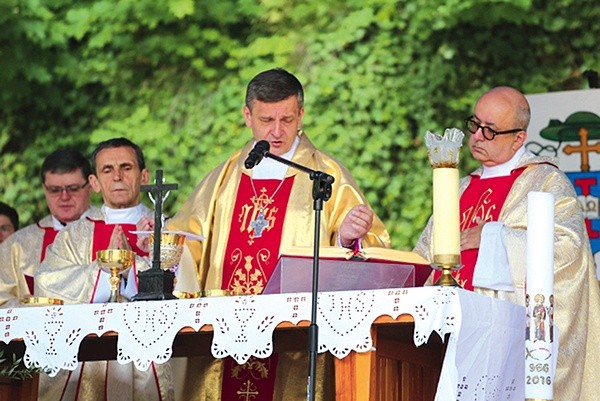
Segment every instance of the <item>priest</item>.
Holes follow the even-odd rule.
[[[0,201],[0,244],[6,240],[12,234],[19,229],[19,219],[18,212],[14,208],[9,205],[5,203]]]
[[[96,259],[96,252],[105,249],[130,249],[136,252],[135,262],[122,281],[121,295],[128,299],[138,293],[136,272],[150,268],[146,243],[133,232],[139,230],[145,231],[153,227],[152,212],[140,202],[140,187],[149,181],[149,171],[146,167],[141,148],[126,138],[114,138],[100,143],[92,153],[93,173],[89,177],[92,188],[102,195],[104,203],[100,210],[59,233],[35,276],[36,295],[62,299],[67,303],[103,303],[108,301],[110,296],[109,274],[99,269]],[[61,371],[54,380],[42,374],[40,384],[40,400],[96,400],[127,399],[145,401],[174,400],[174,392],[169,363],[153,365],[146,372],[138,371],[131,363],[124,365],[112,362],[85,362],[74,372]],[[197,292],[197,283],[190,283]],[[182,280],[180,285],[187,284]]]
[[[532,191],[552,193],[555,199],[554,316],[560,337],[554,388],[555,400],[587,400],[596,398],[596,385],[600,378],[597,361],[600,356],[600,296],[590,244],[582,211],[574,189],[568,178],[559,170],[556,158],[537,156],[524,149],[530,117],[530,108],[525,96],[514,88],[502,86],[491,89],[480,97],[471,116],[466,119],[471,155],[483,165],[460,181],[460,199],[461,261],[464,266],[453,273],[460,285],[467,289],[522,305],[526,304],[525,289],[527,217],[527,194]],[[432,232],[433,223],[430,219],[414,250],[428,260],[433,261]]]
[[[47,206],[50,214],[35,223],[26,226],[19,230],[0,245],[0,306],[5,307],[11,307],[18,306],[21,298],[34,295],[34,275],[36,270],[45,257],[47,247],[53,242],[58,232],[75,221],[97,212],[97,208],[90,206],[91,191],[88,180],[91,170],[90,164],[87,158],[76,149],[56,149],[46,157],[42,163],[40,176]]]
[[[320,229],[321,246],[342,246],[351,248],[365,246],[390,247],[389,236],[380,219],[374,214],[350,173],[341,163],[315,147],[301,128],[304,96],[302,85],[295,76],[282,69],[272,69],[258,74],[248,84],[243,114],[246,125],[252,131],[253,140],[205,177],[177,214],[167,224],[168,229],[181,230],[204,236],[206,240],[187,243],[203,289],[210,293],[261,294],[274,269],[283,247],[298,246],[312,249],[314,237],[314,217],[311,180],[307,174],[267,157],[252,169],[245,168],[244,162],[257,141],[268,141],[271,153],[311,169],[329,174],[335,179],[330,200],[324,202]],[[252,360],[240,368],[230,359],[213,362],[206,360],[203,366],[199,360],[194,373],[204,369],[202,381],[188,380],[187,394],[196,394],[196,399],[239,400],[239,395],[251,387],[255,401],[274,400],[306,400],[308,365],[305,353],[282,353],[264,360]],[[333,392],[332,383],[320,380],[315,387],[325,399],[331,399]],[[324,358],[319,358],[318,372],[326,372],[330,367]],[[217,386],[211,385],[218,378],[221,384]]]

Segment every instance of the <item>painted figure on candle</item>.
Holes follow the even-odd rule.
[[[541,293],[535,296],[535,304],[533,308],[533,315],[535,323],[535,336],[534,341],[546,341],[545,331],[546,309],[544,306],[544,297]]]
[[[550,342],[554,342],[554,296],[552,293],[549,297],[549,305],[547,308],[547,313],[549,321],[549,334]]]
[[[526,314],[526,327],[525,338],[526,340],[530,340],[531,332],[531,317],[530,302],[530,298],[529,294],[526,294],[525,302]]]
[[[550,260],[553,270],[547,273],[554,282],[554,292],[557,296],[552,302],[552,319],[549,310],[545,310],[544,338],[555,338],[546,336],[545,332],[555,321],[562,338],[569,339],[577,338],[581,346],[574,350],[569,341],[560,342],[554,386],[554,400],[596,399],[600,373],[594,362],[581,364],[581,360],[597,361],[600,357],[600,342],[594,340],[600,330],[600,294],[595,273],[595,267],[583,214],[576,192],[568,177],[559,168],[557,158],[536,155],[524,148],[531,111],[527,98],[515,88],[503,86],[488,90],[478,99],[471,115],[464,120],[471,154],[482,166],[460,180],[459,187],[461,221],[460,234],[461,280],[467,279],[466,289],[522,305],[526,303],[525,288],[527,265],[528,195],[532,192],[550,193],[553,197],[554,252]],[[413,250],[433,263],[433,217],[428,223]],[[536,338],[533,308],[530,315],[530,337]],[[535,306],[534,291],[530,303]],[[569,352],[560,352],[570,346]],[[549,293],[544,295],[548,303]]]

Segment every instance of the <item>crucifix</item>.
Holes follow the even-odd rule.
[[[250,225],[254,232],[254,238],[260,238],[262,235],[263,229],[267,228],[269,226],[269,222],[265,217],[262,210],[261,210],[258,215],[256,219],[250,223]]]
[[[174,285],[174,273],[170,271],[164,271],[161,268],[161,235],[163,223],[163,219],[162,208],[163,200],[167,198],[170,191],[178,188],[178,184],[165,184],[163,178],[163,170],[157,169],[154,184],[141,186],[141,192],[148,192],[155,206],[154,215],[153,252],[152,268],[138,273],[139,292],[131,299],[135,301],[142,300],[155,300],[174,299],[173,291]],[[163,198],[163,192],[168,192],[166,193]]]

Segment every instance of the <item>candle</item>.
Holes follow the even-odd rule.
[[[553,336],[554,312],[553,286],[554,282],[554,197],[551,193],[537,192],[530,192],[528,196],[527,223],[526,289],[525,304],[527,312],[526,317],[526,334],[525,399],[553,400],[553,386],[556,354],[554,349],[558,339]]]
[[[433,240],[434,262],[442,264],[448,264],[455,265],[460,263],[460,241],[459,218],[459,173],[457,168],[433,168]]]

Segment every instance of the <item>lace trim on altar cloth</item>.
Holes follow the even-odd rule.
[[[109,331],[118,332],[117,359],[120,364],[132,363],[140,370],[147,370],[152,362],[163,363],[170,359],[175,336],[185,326],[197,331],[205,325],[213,326],[212,355],[216,358],[232,357],[240,365],[252,357],[265,358],[273,353],[273,331],[280,322],[296,323],[311,319],[311,293],[269,295],[220,297],[144,302],[69,305],[11,309],[0,309],[0,330],[2,341],[7,343],[13,339],[22,338],[26,344],[25,365],[40,367],[52,376],[62,369],[72,370],[76,368],[79,346],[84,337],[91,334],[99,336]],[[443,339],[450,334],[439,386],[456,395],[447,399],[468,399],[469,392],[459,391],[467,379],[474,390],[484,374],[504,385],[507,380],[498,380],[496,376],[514,372],[515,361],[500,353],[498,359],[512,361],[494,367],[494,372],[485,371],[473,372],[456,355],[482,344],[491,345],[492,351],[508,352],[519,346],[518,342],[511,342],[504,348],[495,344],[501,340],[490,333],[494,324],[487,322],[488,318],[463,320],[463,313],[476,314],[485,312],[481,305],[491,306],[498,317],[510,319],[516,306],[498,301],[462,290],[440,287],[329,292],[319,293],[317,322],[318,328],[318,353],[329,352],[338,358],[343,358],[353,351],[364,352],[372,350],[371,325],[379,316],[388,315],[394,319],[403,314],[411,315],[414,320],[414,342],[416,346],[424,345],[434,332]],[[461,343],[459,333],[472,321],[493,324],[477,333],[486,342],[481,344],[470,336],[469,343]],[[508,333],[505,327],[502,336],[521,335],[524,345],[524,330],[516,322]],[[509,382],[518,387],[518,375],[510,374]],[[519,356],[522,366],[524,359],[522,352]],[[478,305],[474,310],[471,304]]]

